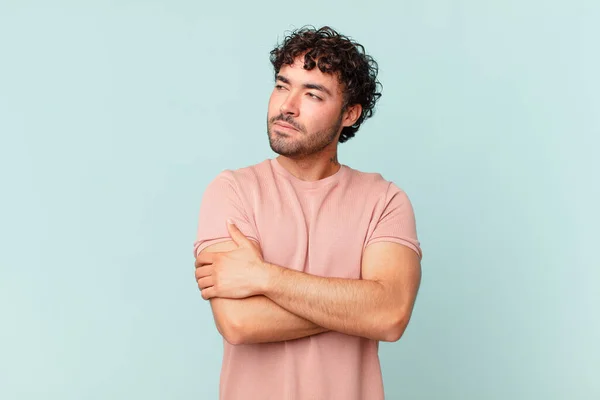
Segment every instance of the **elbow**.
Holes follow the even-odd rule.
[[[399,340],[403,335],[409,322],[410,316],[408,313],[396,313],[395,315],[389,316],[385,319],[385,323],[383,323],[381,328],[380,335],[380,340],[386,342],[395,342]]]
[[[392,327],[385,330],[382,334],[382,336],[381,341],[388,342],[395,342],[399,340],[402,336],[405,330],[405,326],[403,327],[400,325],[396,325]]]
[[[238,320],[228,319],[227,321],[223,321],[221,325],[220,333],[227,342],[232,345],[238,345],[247,344],[247,335],[245,334],[246,330],[244,328],[243,324]]]
[[[243,316],[236,307],[234,307],[229,299],[220,299],[216,298],[211,301],[215,323],[218,331],[225,341],[226,340],[229,344],[236,345],[245,344],[247,335],[246,336],[245,322]]]
[[[222,337],[230,344],[233,345],[237,345],[242,344],[242,339],[236,330],[235,330],[230,326],[224,326],[221,332]]]
[[[234,345],[238,345],[243,344],[243,337],[241,333],[241,329],[233,323],[227,322],[222,324],[219,330],[222,336],[229,344]]]

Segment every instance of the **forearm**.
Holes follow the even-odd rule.
[[[398,331],[402,329],[402,312],[386,290],[384,285],[378,282],[361,279],[327,278],[308,274],[279,266],[269,265],[270,270],[270,279],[263,290],[264,295],[288,311],[327,329],[357,336],[365,337],[377,340],[392,341],[397,340]]]
[[[217,327],[222,336],[231,344],[243,344],[273,342],[296,339],[328,331],[321,327],[284,309],[266,297],[258,295],[252,297],[240,299],[221,298],[215,297],[210,300],[213,316]],[[237,247],[232,241],[214,244],[207,248],[205,252],[230,251]]]
[[[211,305],[215,317],[215,321],[221,333],[227,341],[233,344],[244,344],[274,342],[292,340],[328,331],[327,329],[294,314],[283,308],[264,296],[254,296],[249,298],[239,299],[217,298],[211,299]]]

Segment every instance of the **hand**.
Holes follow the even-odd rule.
[[[260,248],[256,244],[246,237],[242,233],[234,224],[228,222],[228,231],[237,248],[231,251],[214,253],[208,252],[199,254],[195,263],[196,268],[195,275],[202,297],[206,300],[214,297],[231,298],[245,298],[259,294],[267,278],[266,273],[267,265],[264,261]]]

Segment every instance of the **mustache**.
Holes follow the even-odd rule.
[[[291,125],[295,128],[303,132],[304,132],[304,130],[302,126],[301,126],[293,120],[291,116],[285,116],[282,114],[279,115],[271,118],[270,122],[273,123],[277,121],[282,121]]]

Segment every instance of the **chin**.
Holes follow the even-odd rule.
[[[281,141],[276,141],[270,140],[270,147],[272,151],[282,156],[289,157],[293,157],[298,156],[302,152],[295,146],[291,145],[287,143],[281,143]]]

